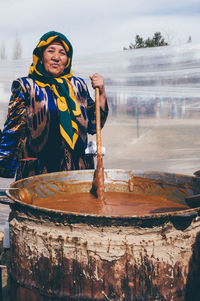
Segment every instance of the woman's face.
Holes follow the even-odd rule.
[[[51,75],[51,76],[56,77],[60,76],[63,72],[67,63],[67,55],[64,47],[58,42],[54,42],[51,44],[44,50],[43,55],[43,60],[42,60],[44,67],[45,71]]]

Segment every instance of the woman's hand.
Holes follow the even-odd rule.
[[[106,97],[104,85],[104,77],[100,75],[97,73],[93,74],[95,75],[90,76],[92,86],[95,90],[95,88],[99,88],[99,95],[100,105],[103,110],[105,110]]]
[[[94,89],[98,87],[100,91],[100,94],[104,92],[105,92],[104,87],[104,77],[100,75],[97,73],[93,74],[95,75],[90,76],[92,86]]]

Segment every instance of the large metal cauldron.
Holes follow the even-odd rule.
[[[157,213],[143,216],[107,217],[92,215],[78,215],[71,213],[45,209],[19,202],[18,190],[11,190],[7,192],[14,201],[11,205],[10,225],[11,247],[11,256],[12,300],[54,300],[188,300],[200,300],[200,221],[199,214],[200,208],[196,208],[169,213]],[[146,173],[121,170],[105,170],[105,189],[112,191],[128,191],[128,181],[133,175],[146,178],[148,184],[141,187],[138,181],[133,187],[137,193],[144,192],[148,194],[167,195],[170,200],[179,199],[183,204],[185,196],[200,192],[200,179],[196,177],[173,174],[153,172]],[[37,176],[21,180],[14,183],[10,187],[28,188],[32,193],[41,197],[53,194],[59,190],[71,192],[89,191],[93,177],[93,170],[85,171],[63,172]]]

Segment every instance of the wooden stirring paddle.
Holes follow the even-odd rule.
[[[95,88],[95,100],[96,108],[95,106],[96,112],[96,133],[97,153],[97,167],[94,174],[94,177],[91,190],[90,192],[96,196],[100,200],[104,200],[104,172],[102,155],[101,138],[101,126],[100,111],[99,92],[99,88]]]

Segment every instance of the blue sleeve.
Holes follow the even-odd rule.
[[[0,177],[14,177],[17,165],[19,149],[25,132],[26,116],[25,95],[19,81],[14,81],[12,87],[12,93],[9,104],[8,111],[7,119],[4,125],[4,128],[2,132],[0,148]]]

